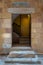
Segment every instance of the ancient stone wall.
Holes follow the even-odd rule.
[[[23,1],[23,2],[29,2],[30,4],[29,4],[29,7],[35,8],[35,13],[34,14],[31,14],[31,44],[33,49],[40,52],[43,52],[43,0],[0,0],[0,47],[3,47],[3,44],[5,42],[7,43],[4,38],[4,34],[6,39],[6,35],[9,35],[9,36],[7,36],[7,39],[9,37],[11,38],[9,34],[11,34],[11,28],[12,26],[11,26],[11,13],[8,13],[7,8],[12,7],[14,8],[12,5],[12,2],[18,2],[19,1],[21,2]],[[5,34],[5,33],[7,33]],[[6,25],[7,24],[7,25]],[[10,40],[11,40],[11,39]],[[10,43],[11,43],[11,42]]]
[[[6,47],[11,47],[11,15],[12,14],[8,13],[7,8],[9,7],[6,7],[6,3],[4,3],[8,0],[1,0],[0,3],[0,48],[6,48],[4,47],[8,48]]]

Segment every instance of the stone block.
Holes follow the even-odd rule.
[[[2,48],[6,48],[4,49],[8,48],[11,48],[11,43],[6,43],[8,42],[4,43],[3,42]]]
[[[11,33],[3,33],[2,36],[4,38],[11,38]]]
[[[1,3],[3,1],[1,0],[0,0]]]
[[[3,11],[2,7],[1,9],[0,7],[0,13],[4,12]]]
[[[0,30],[2,27],[3,19],[0,19]]]
[[[3,11],[2,9],[3,13],[2,18],[6,18],[7,19],[11,18],[11,13],[9,13],[7,9],[9,9],[4,7],[3,6]]]
[[[12,33],[12,32],[11,28],[5,28],[5,32],[8,33]]]
[[[11,28],[11,19],[3,19],[2,29],[3,28]]]
[[[10,8],[11,6],[11,0],[4,0],[4,7],[6,8]]]
[[[4,38],[2,47],[5,48],[10,48],[11,46],[12,41],[11,34],[12,33],[3,33],[2,37]]]
[[[0,13],[0,18],[2,18],[2,13]]]
[[[0,36],[0,48],[2,48],[3,42],[4,38],[3,40],[2,36]]]
[[[2,18],[5,19],[11,19],[11,14],[7,12],[8,13],[4,12],[3,11]]]
[[[0,7],[3,8],[4,7],[4,3],[0,2]]]
[[[0,35],[4,33],[5,33],[5,29],[3,28],[1,28],[0,31]]]

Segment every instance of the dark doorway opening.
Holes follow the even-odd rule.
[[[31,46],[31,15],[29,14],[12,14],[12,46]]]

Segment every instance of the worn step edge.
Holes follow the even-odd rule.
[[[4,61],[7,62],[27,62],[31,61],[36,62],[38,61],[38,56],[36,55],[35,54],[35,58],[10,58],[6,57],[8,58]]]
[[[31,49],[31,47],[13,47],[10,49]]]
[[[11,54],[35,54],[35,52],[33,51],[12,51],[8,54],[10,55]]]
[[[24,65],[35,64],[41,64],[41,62],[40,61],[34,62],[30,62],[32,61],[28,62],[5,62],[5,65],[7,64],[8,65],[8,64],[13,65]]]
[[[11,54],[6,57],[13,58],[25,58],[23,57],[27,58],[25,57],[30,58],[34,58],[35,56],[35,54]]]
[[[12,51],[32,51],[34,49],[10,49],[10,53]]]

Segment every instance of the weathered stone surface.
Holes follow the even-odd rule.
[[[43,32],[42,33],[43,29],[42,30],[43,22],[42,21],[43,21],[42,16],[41,14],[37,14],[35,16],[34,15],[32,15],[32,20],[31,21],[32,21],[32,29],[31,29],[32,31],[31,31],[31,34],[32,35],[31,38],[32,38],[32,47],[33,47],[33,49],[34,49],[39,52],[39,51],[42,52],[41,50],[43,49],[43,47],[42,48],[43,44],[42,44],[43,42],[42,42],[42,37],[41,36],[43,36],[42,34],[43,34]],[[42,45],[42,46],[41,46]]]
[[[1,0],[0,0],[1,3],[3,1]]]
[[[3,22],[2,27],[5,28],[11,28],[11,19],[3,19]]]
[[[23,1],[23,2],[29,2],[30,3],[30,6],[29,7],[35,8],[35,13],[34,14],[31,14],[31,24],[32,24],[32,28],[31,29],[32,31],[31,30],[32,42],[31,42],[32,48],[40,52],[43,52],[42,48],[43,49],[43,0],[3,0],[3,3],[2,0],[0,0],[0,8],[3,8],[0,10],[2,13],[0,13],[0,18],[6,19],[5,20],[3,20],[3,24],[2,23],[0,23],[0,29],[2,24],[3,30],[4,28],[11,28],[11,25],[10,24],[11,24],[11,13],[8,13],[7,8],[9,8],[9,7],[14,7],[12,6],[12,2],[20,2]],[[1,31],[0,34],[2,34],[2,31],[0,30]],[[0,41],[2,42],[2,39],[0,39]],[[0,43],[0,46],[1,46],[1,43]],[[10,19],[8,20],[8,18]],[[5,23],[7,21],[7,23]],[[8,27],[7,25],[9,25]],[[27,13],[25,12],[25,13]],[[19,10],[18,10],[19,11]],[[21,11],[22,12],[22,11]],[[4,21],[5,21],[5,22]],[[10,23],[9,23],[10,22]],[[6,31],[7,32],[7,31]],[[4,33],[4,32],[3,32]]]
[[[0,8],[0,12],[1,14],[3,9],[1,8]]]
[[[11,7],[11,0],[4,0],[4,7],[7,8]]]
[[[3,8],[4,7],[4,3],[0,2],[0,8]]]
[[[2,27],[3,19],[0,19],[0,30]]]
[[[7,33],[11,33],[12,32],[11,28],[5,28],[5,32]]]
[[[1,15],[1,18],[6,19],[11,19],[11,14],[7,12],[3,12]]]
[[[28,13],[32,14],[30,13],[35,13],[35,9],[33,8],[8,8],[8,12],[18,14],[16,13],[21,14],[30,14]]]
[[[38,61],[38,57],[32,49],[32,51],[28,50],[27,51],[23,49],[31,49],[27,47],[26,48],[24,47],[15,47],[15,49],[17,48],[22,50],[18,51],[20,50],[17,51],[13,50],[15,51],[11,51],[7,57],[5,61],[5,63],[19,63],[28,64],[26,63],[31,64],[38,64],[36,63],[40,64],[40,61]],[[23,50],[24,50],[24,51],[23,52]],[[13,56],[14,56],[14,57],[13,58]],[[33,58],[33,56],[34,56],[34,57]]]

